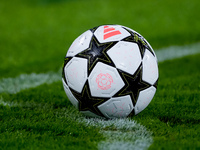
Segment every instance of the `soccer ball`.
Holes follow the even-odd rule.
[[[71,102],[79,111],[87,116],[94,117],[117,118],[123,118],[132,115],[136,115],[146,108],[153,98],[157,88],[158,78],[158,67],[156,55],[148,42],[137,32],[127,27],[119,25],[102,25],[89,30],[80,35],[72,44],[68,50],[64,61],[62,79],[64,89],[68,98]]]

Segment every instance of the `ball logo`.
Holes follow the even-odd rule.
[[[118,30],[115,30],[115,28],[107,26],[104,26],[104,40],[108,38],[113,37],[113,36],[121,34],[122,33]]]
[[[111,75],[107,73],[105,74],[101,73],[97,76],[96,81],[96,82],[99,88],[103,90],[109,90],[107,89],[111,88],[111,84],[113,83],[113,79]]]

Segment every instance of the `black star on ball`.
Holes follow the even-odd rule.
[[[140,35],[125,28],[124,29],[128,31],[131,35],[127,37],[124,39],[123,40],[123,41],[134,42],[132,43],[137,43],[140,50],[141,56],[143,58],[145,51],[145,49],[147,49],[151,52],[154,57],[155,55],[153,51],[149,45],[144,38]]]
[[[70,88],[70,89],[75,97],[79,102],[79,111],[88,111],[88,110],[94,113],[95,114],[102,116],[103,116],[101,112],[98,110],[97,106],[98,106],[103,103],[107,100],[108,100],[108,98],[104,98],[92,97],[89,89],[89,86],[88,81],[83,88],[82,92],[80,93],[77,92]]]
[[[116,97],[126,95],[130,95],[132,99],[134,105],[136,104],[140,91],[141,91],[151,86],[150,84],[142,80],[142,63],[138,68],[134,75],[131,75],[120,70],[118,70],[121,75],[122,78],[125,84],[125,86],[118,92],[113,96]]]
[[[94,35],[91,40],[89,48],[80,53],[76,55],[76,57],[87,58],[88,60],[88,72],[90,73],[93,68],[97,62],[102,62],[111,66],[115,66],[113,62],[109,57],[106,52],[118,42],[101,43],[99,43],[97,39],[96,39]]]

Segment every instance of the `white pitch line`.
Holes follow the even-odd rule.
[[[132,120],[127,119],[116,119],[107,121],[99,119],[88,119],[81,117],[74,116],[75,118],[79,118],[79,122],[85,123],[88,126],[92,126],[100,128],[100,132],[105,136],[106,140],[102,141],[98,144],[98,150],[116,150],[120,149],[127,150],[132,149],[130,150],[137,149],[146,149],[152,144],[153,140],[150,132],[143,126],[139,124]],[[22,74],[14,78],[6,78],[0,79],[0,93],[7,93],[14,94],[26,89],[34,88],[42,84],[50,84],[57,81],[61,81],[61,72],[47,72],[49,73],[43,73],[37,74],[33,73],[31,74]],[[193,54],[200,53],[200,43],[190,45],[182,46],[174,46],[157,50],[156,53],[158,60],[158,62],[162,62],[166,60],[173,59]],[[0,105],[11,107],[16,106],[21,106],[20,104],[9,102],[5,102],[1,96],[0,101]],[[74,114],[69,113],[72,115]]]
[[[40,85],[45,83],[50,84],[57,81],[61,80],[61,73],[59,72],[50,72],[46,73],[42,73],[38,74],[34,73],[28,74],[21,74],[20,76],[13,78],[4,78],[0,79],[0,93],[4,93],[3,92],[12,94],[20,92],[22,90],[28,89],[30,88],[34,88]],[[163,61],[177,58],[181,57],[198,53],[200,53],[200,43],[196,43],[194,44],[183,46],[173,46],[166,48],[161,49],[156,51],[157,59],[158,57],[158,62],[163,62]]]
[[[4,93],[3,92],[7,93],[14,94],[26,89],[34,88],[41,85],[47,83],[45,84],[50,84],[57,81],[61,80],[61,73],[49,72],[47,73],[42,73],[38,74],[34,73],[28,74],[22,74],[17,77],[13,78],[6,78],[0,79],[0,93]]]
[[[148,148],[153,142],[152,135],[152,133],[146,129],[146,128],[135,121],[128,118],[120,119],[105,120],[97,118],[92,118],[88,119],[76,113],[75,113],[70,109],[66,109],[65,113],[67,117],[71,116],[70,117],[75,119],[79,122],[85,124],[85,126],[92,126],[97,128],[100,129],[100,133],[104,136],[106,140],[104,141],[100,141],[98,144],[98,149],[101,150],[122,150],[120,149],[127,150],[144,150]],[[26,103],[22,103],[24,104],[9,102],[5,102],[1,96],[0,101],[0,105],[11,107],[34,107],[45,107],[45,106],[35,103],[30,103],[32,104]]]
[[[76,113],[73,113],[71,110],[67,109],[65,113],[67,117],[76,118],[77,121],[81,123],[85,124],[85,126],[92,126],[97,128],[100,129],[100,133],[104,136],[106,140],[104,141],[100,141],[98,144],[98,150],[144,150],[148,148],[153,142],[152,135],[152,133],[146,129],[146,128],[135,121],[128,118],[120,119],[105,120],[97,118],[92,118],[88,119]],[[26,106],[31,107],[43,107],[43,105],[32,103],[31,105],[28,103],[24,103],[22,104],[10,102],[5,102],[1,96],[0,101],[0,105],[2,105],[8,107],[22,107]]]
[[[169,60],[182,57],[189,55],[191,55],[195,54],[200,53],[200,43],[196,43],[194,44],[182,46],[172,46],[155,51],[156,55],[158,59],[158,62],[162,62],[166,60]]]
[[[26,89],[33,88],[45,83],[50,84],[57,81],[61,81],[61,75],[60,71],[58,72],[51,72],[36,74],[37,73],[25,74],[21,74],[21,75],[14,78],[4,78],[0,79],[0,93],[7,93],[14,94]],[[158,62],[163,62],[163,61],[177,58],[181,57],[198,53],[200,53],[200,43],[195,43],[197,44],[193,44],[184,46],[173,46],[166,48],[161,49],[156,51],[157,59],[158,57]]]
[[[151,145],[153,141],[152,137],[152,133],[146,129],[146,128],[135,121],[128,118],[119,119],[105,120],[100,119],[96,118],[92,118],[88,119],[85,118],[79,121],[84,123],[88,126],[92,126],[100,128],[100,133],[104,136],[106,140],[104,141],[100,141],[98,144],[98,149],[101,150],[142,150],[146,149]]]

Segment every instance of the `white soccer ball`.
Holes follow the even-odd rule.
[[[70,47],[66,55],[63,68],[63,78],[62,78],[64,89],[68,98],[75,107],[82,113],[88,116],[93,117],[120,118],[126,117],[132,115],[136,115],[146,108],[153,98],[157,88],[158,78],[158,67],[156,55],[150,45],[140,34],[133,30],[124,26],[118,25],[102,25],[89,30],[85,32],[76,39],[75,40]]]

